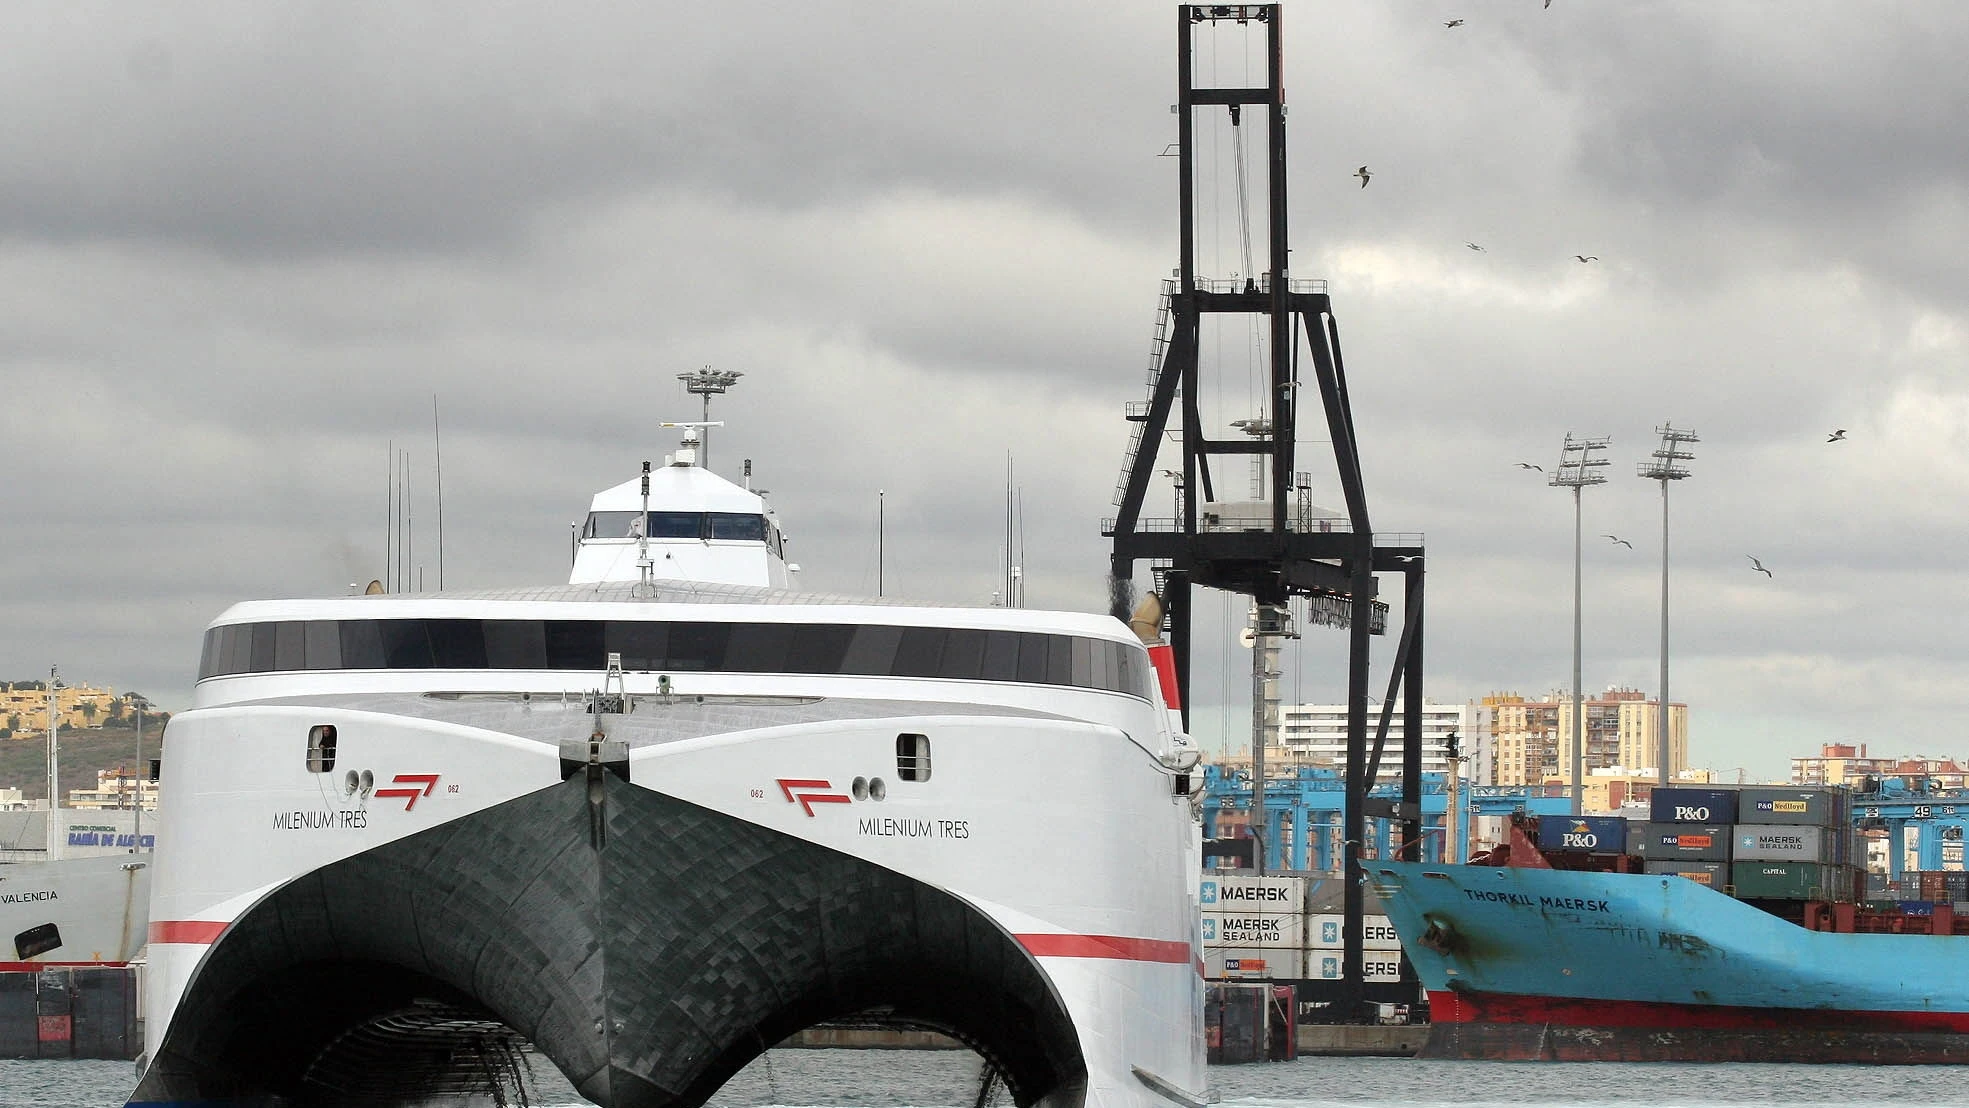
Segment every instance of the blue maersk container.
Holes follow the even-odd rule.
[[[1541,850],[1568,853],[1595,854],[1623,854],[1627,847],[1627,822],[1623,816],[1570,816],[1542,815],[1538,822],[1538,842]]]
[[[1737,791],[1724,789],[1675,787],[1671,788],[1656,787],[1651,794],[1650,820],[1657,823],[1684,823],[1722,825],[1735,824],[1738,820]]]

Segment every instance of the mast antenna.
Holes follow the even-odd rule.
[[[386,450],[389,460],[389,476],[386,482],[386,533],[384,591],[388,592],[390,583],[394,578],[396,530],[395,481],[395,450],[393,440],[386,440]]]
[[[654,596],[653,565],[648,546],[650,482],[651,463],[646,459],[642,464],[642,472],[640,484],[642,512],[634,527],[638,542],[638,557],[639,581],[634,593],[640,600]]]
[[[437,527],[437,582],[439,593],[444,590],[443,490],[442,479],[442,462],[437,393],[432,397],[433,413],[433,429],[436,487]]]

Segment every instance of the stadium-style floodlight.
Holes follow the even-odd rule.
[[[1584,743],[1581,644],[1581,489],[1586,486],[1604,483],[1607,477],[1598,470],[1610,464],[1604,457],[1595,457],[1595,451],[1603,451],[1610,445],[1611,437],[1577,438],[1567,432],[1560,462],[1549,482],[1550,486],[1571,488],[1575,507],[1575,542],[1572,699],[1571,806],[1573,815],[1583,814],[1583,747]]]
[[[683,382],[687,392],[701,396],[703,400],[702,421],[708,425],[710,399],[712,395],[725,393],[744,374],[739,371],[718,371],[706,366],[696,372],[679,374],[678,379]],[[699,464],[708,469],[708,426],[700,428],[701,444],[701,455]]]
[[[1682,447],[1701,441],[1692,431],[1676,429],[1667,423],[1656,429],[1661,438],[1661,445],[1652,455],[1652,460],[1638,463],[1637,470],[1639,477],[1660,481],[1662,497],[1662,583],[1660,645],[1660,675],[1657,738],[1658,784],[1665,786],[1670,783],[1669,706],[1669,560],[1668,493],[1670,482],[1688,477],[1690,472],[1685,463],[1693,458],[1693,454]]]

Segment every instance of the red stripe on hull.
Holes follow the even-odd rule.
[[[1188,964],[1194,959],[1188,942],[1145,939],[1116,936],[1029,933],[1014,935],[1015,939],[1034,956],[1116,959],[1163,963]]]
[[[1014,936],[1034,956],[1114,959],[1163,963],[1188,964],[1193,960],[1191,946],[1186,942],[1113,936],[1029,933]],[[228,925],[223,922],[199,921],[157,921],[150,925],[149,936],[152,943],[209,944],[216,941]]]
[[[0,962],[0,973],[27,972],[37,972],[52,968],[125,968],[129,963],[120,961],[61,961],[39,962],[15,961],[13,962]]]
[[[207,945],[215,942],[228,925],[224,922],[202,921],[154,921],[149,926],[149,941],[168,944]]]
[[[1837,1030],[1969,1034],[1969,1012],[1901,1011],[1868,1011],[1790,1008],[1767,1008],[1528,996],[1431,990],[1431,1022],[1548,1025],[1568,1027],[1688,1030],[1794,1030],[1820,1028]]]

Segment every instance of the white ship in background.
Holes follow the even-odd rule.
[[[207,631],[193,708],[175,717],[167,737],[143,1075],[131,1104],[413,1104],[438,1096],[509,1097],[528,1045],[600,1105],[694,1108],[769,1046],[814,1023],[850,1017],[947,1032],[979,1051],[1018,1105],[1201,1106],[1205,1087],[1190,741],[1173,727],[1156,666],[1135,633],[1108,616],[844,599],[791,593],[782,532],[761,497],[698,466],[693,441],[664,465],[597,496],[576,544],[569,584],[526,589],[249,602],[229,608]],[[1061,796],[1075,797],[1071,833],[1060,833]]]
[[[55,966],[121,966],[136,958],[145,943],[151,872],[148,836],[141,831],[141,815],[134,811],[80,811],[61,807],[57,784],[59,728],[56,699],[60,676],[51,670],[47,747],[49,809],[0,811],[0,901],[0,972],[35,971]]]

